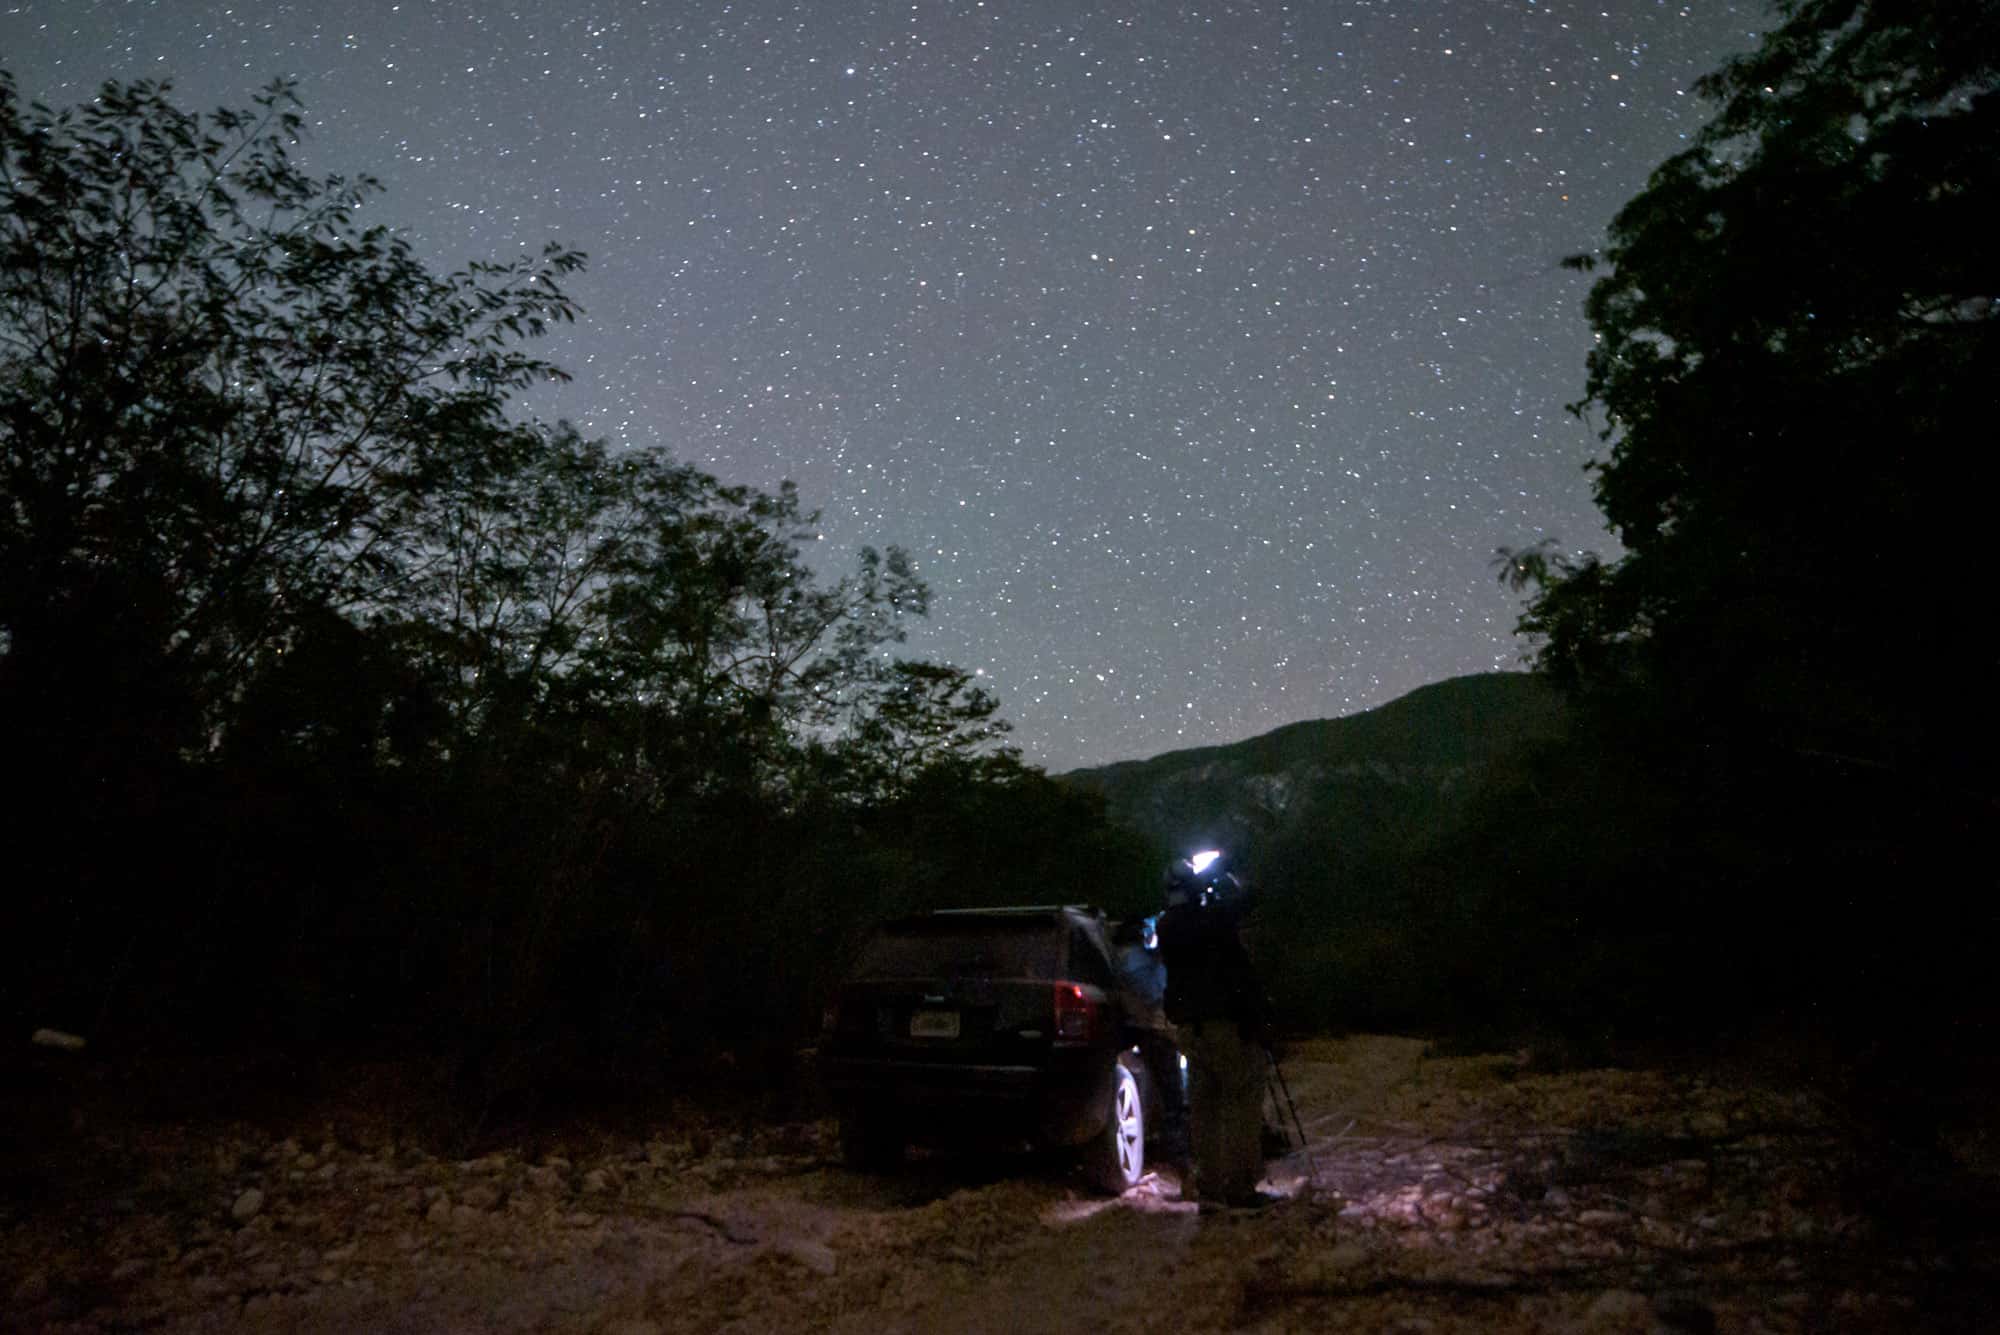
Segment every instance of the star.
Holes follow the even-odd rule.
[[[1377,705],[1430,681],[1519,665],[1516,598],[1491,579],[1491,550],[1551,536],[1611,554],[1581,467],[1599,444],[1562,406],[1579,396],[1590,338],[1580,312],[1586,281],[1557,262],[1598,242],[1611,215],[1701,121],[1692,81],[1753,41],[1760,5],[1333,4],[1208,8],[740,0],[727,8],[608,0],[585,15],[556,6],[440,3],[378,7],[351,34],[312,4],[190,0],[170,6],[24,0],[0,13],[0,47],[25,96],[75,104],[106,79],[171,78],[182,106],[241,105],[273,75],[296,75],[311,131],[299,154],[315,171],[379,175],[388,192],[368,208],[441,268],[559,240],[593,256],[573,288],[587,315],[537,348],[576,376],[517,405],[626,445],[657,445],[729,481],[769,487],[791,477],[822,514],[814,558],[839,575],[862,544],[905,546],[934,590],[931,618],[907,648],[982,673],[1029,759],[1057,770],[1228,740]]]

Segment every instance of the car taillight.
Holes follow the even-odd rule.
[[[1092,1037],[1095,1023],[1095,1006],[1080,985],[1066,981],[1056,983],[1054,989],[1054,1033],[1057,1040],[1087,1040]]]

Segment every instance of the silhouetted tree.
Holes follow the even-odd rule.
[[[873,673],[854,705],[855,715],[839,754],[850,769],[856,797],[878,801],[893,800],[907,793],[920,777],[935,769],[949,769],[964,776],[1003,780],[1018,770],[1019,751],[1002,743],[1012,726],[998,716],[998,700],[978,684],[974,673],[954,666],[899,659]]]
[[[1698,83],[1718,113],[1615,217],[1605,251],[1569,263],[1600,272],[1586,306],[1596,337],[1579,412],[1599,423],[1608,451],[1592,464],[1596,497],[1624,554],[1568,559],[1545,545],[1500,553],[1502,582],[1535,590],[1520,628],[1537,639],[1539,667],[1585,691],[1590,742],[1563,763],[1603,769],[1605,821],[1618,832],[1586,882],[1564,872],[1541,880],[1559,898],[1603,894],[1561,944],[1591,956],[1576,973],[1653,982],[1622,997],[1579,995],[1607,1012],[1770,1004],[1821,1017],[1916,1009],[1967,1013],[1995,919],[1959,908],[1950,867],[1972,856],[1990,819],[1995,653],[1974,612],[1985,605],[2000,350],[1990,230],[2000,188],[2000,10],[1982,0],[1777,0],[1777,23],[1758,48]],[[1683,959],[1730,984],[1681,997],[1660,959]]]
[[[893,657],[929,592],[901,549],[867,549],[841,578],[808,559],[820,525],[789,483],[772,492],[727,484],[654,449],[611,450],[571,429],[509,419],[509,395],[558,371],[519,348],[574,309],[557,284],[582,261],[568,250],[436,276],[395,236],[351,221],[374,183],[308,179],[287,156],[301,123],[288,85],[267,88],[250,111],[187,115],[156,84],[114,85],[74,113],[23,106],[0,74],[0,588],[0,763],[17,798],[0,809],[12,899],[0,962],[0,1013],[102,1033],[115,1015],[315,1035],[412,1022],[456,1051],[457,1092],[480,1113],[567,1054],[625,1053],[656,1073],[663,1053],[745,1044],[787,1060],[849,944],[869,919],[963,887],[969,867],[1001,867],[988,887],[1090,883],[1119,857],[1100,808],[1069,799],[1006,746],[996,701],[963,670]]]
[[[13,726],[68,737],[98,733],[108,720],[170,752],[213,745],[249,681],[287,651],[307,620],[326,612],[361,618],[398,600],[419,550],[414,523],[436,478],[493,447],[509,392],[559,373],[517,346],[574,311],[556,281],[582,263],[579,254],[553,247],[533,258],[436,276],[389,232],[352,221],[374,182],[310,179],[288,157],[301,123],[288,86],[273,85],[250,110],[200,117],[177,110],[157,84],[107,85],[94,102],[60,115],[20,105],[11,81],[0,78],[0,562],[10,573],[0,597],[0,680]],[[103,687],[106,671],[148,683],[143,701]]]
[[[288,157],[301,123],[289,87],[274,84],[249,109],[196,117],[174,107],[158,84],[111,85],[74,112],[22,106],[12,81],[0,75],[0,569],[0,728],[18,801],[6,810],[14,868],[27,888],[15,938],[38,974],[64,981],[102,975],[102,956],[168,948],[164,914],[185,925],[215,910],[149,887],[190,873],[186,850],[202,846],[188,767],[220,753],[254,706],[265,747],[286,732],[309,749],[368,734],[353,714],[365,699],[385,710],[400,693],[328,692],[285,730],[268,706],[343,679],[329,655],[380,661],[352,630],[396,606],[423,554],[417,521],[437,478],[484,456],[505,436],[500,413],[510,392],[558,373],[519,344],[574,311],[558,284],[582,259],[566,249],[437,276],[388,232],[353,221],[374,182],[308,178]]]
[[[1597,417],[1610,450],[1593,465],[1596,496],[1625,554],[1558,565],[1532,550],[1520,570],[1538,589],[1522,628],[1540,638],[1539,664],[1570,681],[1641,680],[1659,706],[1716,735],[1759,735],[1790,751],[1820,751],[1875,765],[1973,764],[1990,741],[1992,650],[1972,611],[1985,604],[1985,532],[1995,477],[1990,439],[2000,396],[2000,321],[1995,320],[1991,224],[2000,192],[2000,11],[1982,0],[1780,0],[1779,23],[1758,48],[1699,83],[1720,112],[1615,218],[1604,253],[1571,263],[1604,270],[1587,302],[1596,339],[1580,411]]]
[[[582,659],[591,704],[628,714],[651,770],[670,783],[780,797],[800,748],[839,729],[883,648],[904,639],[903,618],[926,613],[929,593],[901,549],[862,549],[856,572],[823,585],[805,561],[802,545],[815,540],[818,515],[803,510],[795,488],[787,482],[774,494],[721,484],[643,456],[623,463],[631,470],[632,529],[604,591],[603,629]]]

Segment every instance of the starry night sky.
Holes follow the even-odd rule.
[[[25,96],[70,105],[108,79],[172,79],[181,106],[242,105],[273,76],[295,75],[313,132],[301,159],[314,171],[376,174],[389,190],[372,209],[441,269],[562,240],[593,257],[571,288],[587,315],[537,347],[577,377],[523,406],[620,442],[660,445],[734,483],[796,482],[823,514],[822,569],[840,574],[863,543],[908,547],[934,591],[931,617],[909,648],[983,672],[1029,761],[1057,770],[1248,737],[1288,722],[1371,708],[1430,681],[1519,664],[1515,602],[1488,568],[1495,547],[1547,537],[1610,552],[1581,467],[1598,443],[1561,405],[1580,395],[1590,335],[1579,314],[1587,281],[1557,261],[1599,243],[1610,216],[1703,119],[1691,82],[1755,40],[1768,17],[1758,0],[1324,0],[1182,3],[1165,0],[560,0],[550,3],[0,0],[0,58]]]

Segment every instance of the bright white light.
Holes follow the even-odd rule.
[[[1220,858],[1220,852],[1215,850],[1206,850],[1193,854],[1189,859],[1189,863],[1194,873],[1198,875],[1202,874]]]

